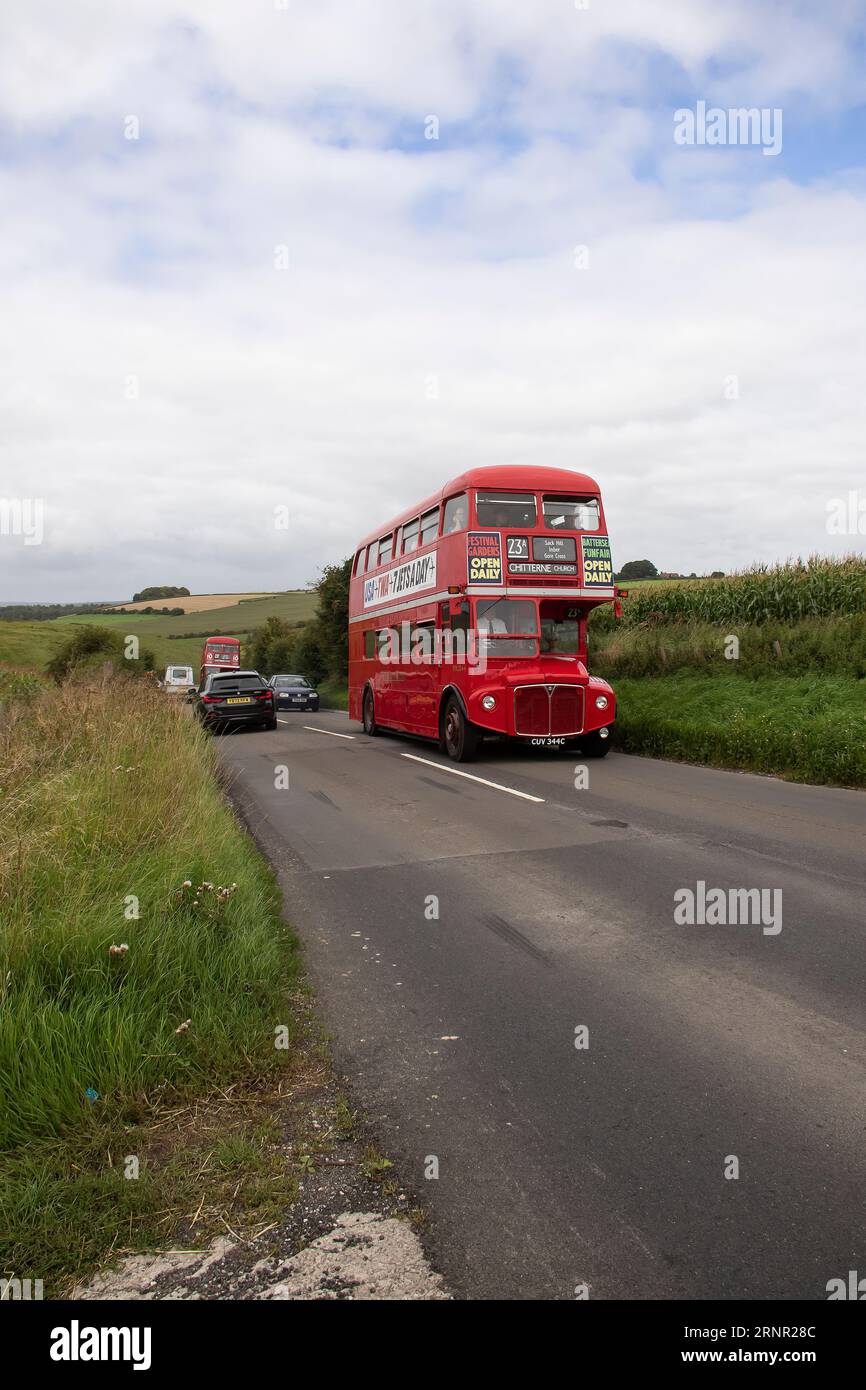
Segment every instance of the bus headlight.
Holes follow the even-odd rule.
[[[484,709],[491,712],[496,706],[496,701],[495,697],[491,695],[484,696],[481,702]]]
[[[600,710],[607,710],[609,702],[608,699],[605,695],[600,695],[596,697],[596,707]]]

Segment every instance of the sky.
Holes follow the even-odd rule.
[[[360,538],[469,467],[495,463],[552,465],[589,473],[602,486],[616,566],[639,557],[683,573],[866,549],[866,3],[856,0],[414,0],[34,0],[0,10],[0,600],[41,602],[122,599],[148,584],[182,584],[199,593],[300,588],[351,552]],[[739,143],[732,108],[764,110],[768,139]],[[725,113],[723,141],[697,143],[700,107]],[[854,494],[846,530],[827,530],[833,504]]]

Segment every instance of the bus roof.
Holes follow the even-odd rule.
[[[355,547],[356,551],[408,521],[439,504],[443,499],[471,488],[483,487],[499,490],[520,490],[599,494],[599,487],[596,481],[586,474],[553,467],[513,465],[491,465],[470,469],[446,483],[440,490],[420,503],[408,508],[363,538]]]

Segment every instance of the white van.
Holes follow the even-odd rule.
[[[192,667],[185,665],[172,665],[167,668],[162,683],[162,688],[170,694],[186,694],[189,689],[196,686],[196,682]]]

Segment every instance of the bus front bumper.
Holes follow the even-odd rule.
[[[609,727],[615,721],[616,705],[614,693],[607,683],[594,676],[580,681],[522,678],[488,689],[469,692],[467,711],[471,722],[486,732],[531,741],[540,741],[552,745]]]

